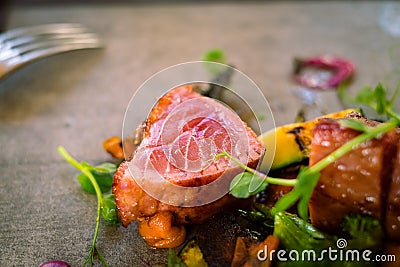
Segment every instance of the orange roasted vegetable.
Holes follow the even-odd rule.
[[[114,136],[103,141],[103,148],[113,157],[117,159],[124,159],[124,154],[122,146],[122,141],[120,137]]]
[[[173,213],[166,211],[156,213],[154,216],[145,219],[139,222],[138,229],[139,232],[149,246],[157,248],[171,248],[176,247],[181,244],[185,240],[186,236],[186,231],[184,226],[178,225],[174,225],[174,218]]]
[[[268,267],[272,266],[273,262],[273,251],[277,251],[279,247],[280,241],[277,237],[273,235],[269,235],[263,242],[251,245],[248,249],[245,240],[245,238],[239,237],[236,242],[236,245],[232,262],[230,267]]]

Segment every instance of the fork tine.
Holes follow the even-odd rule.
[[[45,57],[60,53],[74,50],[89,49],[98,48],[102,45],[100,40],[94,36],[93,38],[79,39],[64,40],[60,41],[55,39],[55,42],[44,42],[31,47],[22,53],[12,57],[6,61],[10,65],[22,65],[31,61]]]
[[[103,47],[103,44],[98,36],[79,24],[66,23],[52,24],[41,25],[19,28],[0,34],[0,80],[9,73],[32,61],[45,57],[60,53],[74,50],[100,48]]]
[[[85,32],[78,32],[76,33],[48,33],[45,35],[22,35],[17,37],[13,39],[10,39],[6,41],[2,44],[0,44],[0,47],[4,47],[13,48],[31,44],[35,42],[37,42],[47,40],[59,39],[76,38],[80,37],[85,38],[90,35],[94,35],[93,33]]]
[[[60,34],[54,35],[44,38],[36,38],[32,37],[22,38],[15,39],[19,41],[15,43],[13,47],[9,47],[9,53],[2,53],[0,50],[0,60],[9,60],[32,51],[37,50],[43,49],[54,46],[61,45],[68,43],[75,43],[79,42],[81,43],[96,44],[101,47],[101,42],[96,34],[90,33],[80,33],[78,34]]]
[[[1,34],[0,35],[0,44],[17,38],[22,36],[26,36],[41,35],[59,33],[57,34],[74,33],[78,33],[87,32],[88,29],[79,24],[71,23],[57,23],[53,24],[37,25],[34,26],[22,27],[7,31]]]

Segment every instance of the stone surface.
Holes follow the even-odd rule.
[[[0,83],[0,266],[36,266],[45,261],[56,259],[67,261],[76,267],[81,264],[91,241],[96,215],[96,196],[84,194],[75,178],[78,172],[57,154],[56,147],[61,144],[77,159],[99,164],[110,159],[100,146],[103,140],[113,135],[121,135],[124,112],[134,91],[149,77],[160,70],[179,63],[201,59],[205,51],[212,48],[224,49],[230,62],[254,80],[269,101],[277,124],[292,122],[301,104],[292,91],[296,87],[290,78],[293,58],[329,54],[337,55],[351,60],[357,66],[357,75],[350,88],[352,92],[366,85],[375,85],[386,78],[394,67],[394,62],[389,56],[389,49],[397,41],[381,29],[377,22],[381,6],[380,2],[343,2],[285,2],[278,2],[182,4],[166,5],[127,4],[111,5],[35,5],[13,7],[9,16],[8,29],[25,25],[59,22],[78,22],[86,25],[100,34],[106,45],[105,49],[71,52],[41,60],[25,67]],[[127,228],[108,226],[103,222],[97,244],[112,266],[145,266],[166,262],[166,251],[149,249],[136,233],[136,224]],[[334,103],[333,99],[325,99],[325,104]]]

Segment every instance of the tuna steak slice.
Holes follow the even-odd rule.
[[[227,195],[231,179],[243,170],[232,163],[225,157],[214,160],[215,154],[226,151],[250,167],[256,168],[264,150],[262,144],[252,130],[231,110],[217,101],[203,96],[193,91],[191,86],[182,86],[172,90],[159,99],[157,103],[151,111],[147,120],[143,140],[130,161],[121,164],[114,178],[113,191],[122,222],[125,226],[134,221],[144,217],[152,216],[160,211],[169,211],[173,213],[178,223],[200,223],[237,200]]]
[[[386,220],[385,224],[388,237],[396,241],[400,242],[400,141],[398,141],[397,151],[397,155],[394,159],[393,163],[394,167],[392,178],[390,186],[387,200],[386,215]]]
[[[398,139],[397,135],[395,131],[390,131],[378,139],[374,139],[363,143],[341,158],[321,171],[321,176],[312,196],[309,206],[310,210],[310,215],[312,224],[319,228],[332,232],[336,232],[340,231],[340,224],[344,217],[349,214],[363,214],[370,215],[378,219],[383,223],[385,222],[386,200],[388,190],[391,180],[393,161],[395,156]],[[341,126],[337,121],[325,119],[316,125],[313,131],[313,138],[310,157],[310,167],[348,141],[357,136],[359,132]]]

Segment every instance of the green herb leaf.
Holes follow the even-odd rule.
[[[300,252],[306,249],[314,249],[318,251],[322,250],[330,245],[333,238],[319,231],[306,221],[294,215],[287,213],[282,212],[278,212],[275,216],[275,224],[274,233],[281,241],[283,245],[286,249],[296,250]]]
[[[102,193],[108,192],[111,189],[113,181],[113,175],[110,173],[105,172],[91,171],[91,172],[99,186]],[[78,181],[81,185],[82,189],[87,192],[92,194],[96,194],[95,188],[94,187],[88,176],[83,173],[82,173],[77,176]]]
[[[380,222],[376,219],[370,216],[357,214],[358,215],[347,215],[343,220],[341,224],[342,230],[350,235],[349,246],[353,248],[361,249],[379,247],[382,243],[384,237],[384,233]]]
[[[294,186],[298,180],[294,179],[285,179],[268,177],[264,174],[245,165],[237,159],[228,154],[227,152],[223,151],[223,152],[215,156],[215,160],[221,157],[227,157],[231,159],[235,163],[245,170],[245,172],[239,174],[231,181],[230,188],[230,193],[236,197],[241,198],[247,198],[252,195],[255,195],[264,190],[265,190],[268,184],[274,184],[288,186]]]
[[[374,101],[375,96],[374,93],[373,89],[370,87],[365,87],[361,89],[360,89],[357,94],[355,98],[356,99],[350,100],[351,99],[349,96],[348,100],[360,104],[364,104],[368,106],[372,106],[371,105]]]
[[[278,212],[287,210],[288,209],[292,206],[299,200],[300,196],[299,192],[293,190],[283,196],[278,200],[274,206],[274,211]]]
[[[92,194],[96,194],[95,190],[90,180],[87,175],[83,174],[85,173],[81,173],[77,176],[77,180],[78,180],[80,184],[82,189],[87,192]]]
[[[206,62],[205,67],[209,73],[213,76],[217,77],[225,68],[216,64],[211,64],[208,62],[214,62],[223,64],[227,64],[226,62],[226,58],[222,50],[218,49],[213,49],[206,52],[203,57],[203,61],[205,61]]]
[[[109,194],[107,195],[103,195],[103,205],[101,213],[104,220],[111,224],[115,224],[119,223],[120,220],[119,219],[117,210],[116,205],[115,198],[113,194]]]
[[[284,211],[291,207],[297,202],[299,202],[297,206],[300,217],[307,221],[308,217],[308,204],[315,186],[317,184],[320,174],[319,172],[315,172],[311,171],[309,167],[304,167],[300,169],[297,179],[298,181],[292,191],[288,193],[278,200],[274,207],[276,212]]]
[[[400,90],[400,82],[392,96],[389,99],[387,95],[387,91],[380,82],[373,90],[371,87],[366,87],[360,90],[357,94],[355,98],[354,102],[358,104],[365,105],[375,110],[377,114],[382,115],[386,115],[389,120],[391,118],[400,121],[400,114],[396,113],[393,106],[396,98]]]
[[[390,99],[388,104],[391,106],[395,105],[394,104],[395,99],[396,100],[398,95],[400,92],[400,82],[399,82],[395,90],[395,91],[392,96],[391,99]]]
[[[219,49],[211,49],[204,54],[203,59],[205,61],[216,62],[226,64],[226,58],[223,51]]]
[[[320,176],[320,172],[311,172],[307,173],[310,169],[307,167],[305,167],[300,170],[300,172],[298,176],[298,182],[294,188],[293,190],[297,190],[300,191],[301,196],[299,200],[298,206],[297,206],[300,217],[307,221],[308,217],[308,204],[309,202],[314,189],[318,181]]]
[[[102,193],[105,193],[111,190],[112,185],[113,181],[113,175],[116,170],[116,164],[106,162],[96,166],[92,166],[92,165],[82,160],[81,166],[91,172],[96,181],[99,186]],[[87,175],[82,173],[77,176],[78,181],[81,185],[82,189],[87,192],[92,194],[96,194],[95,189],[91,181]]]
[[[175,252],[173,249],[169,249],[168,254],[168,267],[187,267],[187,266],[182,260]]]
[[[247,198],[252,195],[254,195],[266,189],[266,188],[268,184],[265,179],[261,178],[254,174],[249,172],[244,172],[235,176],[235,177],[232,181],[230,187],[230,193],[234,196],[238,198]]]
[[[235,176],[230,185],[230,193],[234,196],[238,198],[247,198],[251,195],[248,191],[248,186],[251,180],[253,175],[247,172],[243,172]]]
[[[366,124],[359,120],[355,119],[341,119],[340,121],[339,119],[339,124],[347,128],[349,128],[357,131],[364,132],[368,131],[369,129],[369,128]]]
[[[109,173],[115,173],[117,168],[116,164],[110,163],[111,162],[106,162],[104,163],[103,163],[94,167],[94,169],[96,172]]]
[[[83,182],[84,186],[88,189],[89,187],[86,179],[88,179],[92,185],[97,198],[97,211],[96,224],[92,242],[90,249],[87,256],[84,261],[82,266],[86,266],[88,264],[93,267],[94,262],[94,256],[96,253],[103,266],[108,267],[108,265],[105,259],[99,250],[97,249],[96,244],[100,226],[100,218],[104,205],[104,201],[101,188],[95,177],[93,173],[105,175],[110,175],[109,173],[101,172],[96,171],[94,167],[89,164],[85,162],[80,163],[73,158],[62,146],[58,146],[58,151],[63,158],[76,168],[82,172],[83,176],[80,176],[80,178]],[[110,202],[107,206],[111,206]]]
[[[380,84],[378,84],[375,89],[374,92],[374,96],[376,104],[375,105],[375,109],[378,114],[384,114],[388,104],[388,102],[386,98],[386,92],[382,85]]]

